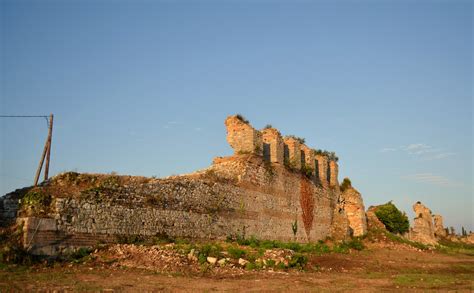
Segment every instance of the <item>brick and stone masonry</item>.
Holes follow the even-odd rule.
[[[301,153],[300,142],[294,138],[290,137],[291,138],[286,138],[284,139],[285,149],[285,160],[287,160],[288,165],[295,169],[300,170],[301,168]]]
[[[329,184],[328,179],[329,181],[328,172],[328,168],[329,166],[327,157],[322,155],[316,155],[315,158],[317,162],[318,168],[318,177],[319,181],[322,185],[326,187],[330,185]]]
[[[310,148],[304,144],[302,144],[300,148],[301,148],[301,153],[304,157],[304,160],[302,159],[302,163],[304,161],[304,162],[305,166],[310,168],[312,171],[312,175],[315,175],[316,166],[315,165],[315,159],[314,150]]]
[[[301,164],[302,152],[306,162],[311,163],[311,156],[306,146],[293,139],[283,141],[277,129],[257,131],[249,124],[235,116],[226,118],[227,139],[236,154],[229,157],[217,157],[209,168],[191,174],[158,179],[141,177],[94,174],[63,173],[54,177],[35,188],[31,187],[15,191],[0,199],[0,217],[3,226],[16,222],[23,227],[25,246],[31,253],[53,255],[75,248],[119,241],[124,237],[130,236],[151,237],[163,235],[196,239],[224,239],[229,236],[243,235],[266,239],[303,242],[320,240],[332,235],[334,226],[343,223],[337,228],[346,234],[348,225],[345,211],[335,213],[340,194],[337,182],[337,164],[331,164],[325,156],[316,156],[319,181],[309,177],[294,168],[288,168],[284,163],[284,142],[288,147],[289,159]],[[49,200],[26,201],[22,198],[39,198],[43,196]],[[268,144],[270,156],[265,157],[263,143]],[[299,227],[295,236],[291,227],[296,221]]]
[[[227,129],[227,140],[230,145],[234,150],[235,154],[244,154],[253,153],[259,155],[263,155],[263,147],[262,134],[257,130],[253,128],[250,124],[243,121],[235,116],[230,116],[225,120],[225,124]]]
[[[271,163],[275,163],[284,164],[284,144],[283,139],[280,133],[277,129],[273,128],[268,128],[261,131],[262,133],[263,142],[264,156],[268,156],[268,158]]]

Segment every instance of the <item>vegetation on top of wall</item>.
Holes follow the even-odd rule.
[[[270,124],[266,124],[264,128],[262,129],[270,129],[274,127]]]
[[[250,124],[249,120],[246,119],[243,115],[239,114],[238,113],[235,117],[241,121],[242,122],[246,124]]]
[[[47,213],[49,209],[52,202],[52,197],[48,194],[42,190],[38,189],[31,189],[20,201],[20,207],[25,210],[27,210],[37,215]]]
[[[305,142],[305,138],[300,137],[293,135],[287,135],[283,138],[287,139],[291,139],[290,138],[295,140],[299,142],[300,144],[304,144]]]
[[[387,203],[379,206],[375,209],[375,214],[380,221],[386,226],[387,230],[393,233],[404,234],[402,233],[408,232],[409,228],[409,221],[407,215],[403,212],[401,212],[391,201]]]
[[[339,159],[335,152],[331,152],[326,150],[317,149],[313,149],[313,153],[314,155],[318,155],[327,157],[329,161],[339,162],[338,161]]]
[[[347,189],[351,188],[352,187],[351,182],[351,180],[347,177],[346,176],[343,180],[343,181],[340,186],[341,193],[342,192],[343,192]]]

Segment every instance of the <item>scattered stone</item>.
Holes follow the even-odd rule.
[[[250,262],[244,259],[240,258],[239,259],[238,261],[239,265],[244,266],[248,263]]]
[[[198,259],[195,254],[195,249],[191,249],[191,250],[188,254],[187,256],[188,260],[193,261],[197,261]]]
[[[211,264],[214,264],[212,265],[216,264],[217,260],[217,258],[213,257],[207,257],[207,261]]]

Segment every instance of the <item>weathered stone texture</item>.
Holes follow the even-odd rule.
[[[329,181],[328,172],[328,166],[329,168],[328,162],[328,158],[325,156],[320,155],[316,155],[315,158],[317,160],[318,166],[318,178],[320,183],[324,186],[328,186],[328,179]]]
[[[120,176],[110,176],[119,183],[108,186],[67,188],[59,179],[53,179],[49,186],[42,187],[46,193],[59,188],[64,192],[55,196],[49,213],[38,217],[27,215],[20,211],[19,221],[24,223],[25,246],[30,246],[32,252],[38,254],[56,254],[75,247],[92,246],[99,242],[116,242],[121,237],[129,235],[140,235],[146,237],[161,235],[199,239],[224,239],[230,235],[253,235],[261,239],[273,239],[285,241],[295,240],[302,242],[318,240],[330,236],[333,213],[333,198],[337,195],[332,191],[318,186],[303,175],[290,171],[284,166],[276,164],[269,168],[260,156],[249,155],[221,159],[209,169],[190,175],[173,177],[166,179],[150,179],[144,183],[127,176],[129,182]],[[93,182],[95,175],[81,174],[83,182]],[[292,225],[296,220],[299,228],[295,238],[292,229]]]
[[[331,187],[333,187],[339,189],[338,174],[338,166],[337,162],[331,160],[329,163],[330,173],[329,183]]]
[[[316,166],[315,165],[315,160],[314,151],[310,148],[308,147],[304,144],[303,143],[300,147],[304,155],[304,162],[307,167],[311,168],[313,176],[314,175],[315,175]]]
[[[413,205],[413,209],[415,213],[414,224],[409,233],[409,237],[411,240],[426,244],[436,244],[437,242],[434,232],[434,228],[431,211],[425,206],[419,202],[418,202]]]
[[[301,152],[300,145],[299,141],[295,139],[290,137],[291,138],[285,138],[284,141],[285,147],[287,148],[288,152],[288,162],[291,167],[298,170],[301,169]]]
[[[269,152],[270,162],[275,163],[284,164],[284,144],[283,139],[280,133],[277,129],[272,128],[268,128],[261,131],[264,144],[264,150]],[[268,146],[269,150],[267,150],[266,144]]]
[[[377,206],[370,206],[366,213],[367,221],[367,226],[368,230],[386,229],[385,225],[381,222],[375,214],[375,212],[377,208]]]
[[[341,195],[343,206],[349,222],[349,226],[352,230],[353,236],[361,236],[367,233],[367,219],[364,206],[362,197],[360,193],[356,190],[351,187],[345,190]]]
[[[440,215],[433,215],[434,228],[434,232],[436,237],[441,238],[446,237],[447,235],[446,231],[443,225],[443,217]]]
[[[246,154],[253,153],[259,155],[263,155],[263,147],[262,134],[258,131],[253,128],[250,124],[244,122],[235,116],[229,116],[225,121],[227,132],[227,140],[229,144],[234,150],[235,154]]]
[[[18,202],[19,200],[19,193],[16,192],[8,194],[1,198],[0,203],[0,227],[3,227],[11,224],[15,222],[16,216],[16,214],[19,208]]]

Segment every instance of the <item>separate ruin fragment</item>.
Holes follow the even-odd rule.
[[[433,215],[434,227],[434,233],[437,238],[443,238],[447,236],[447,234],[446,230],[443,225],[443,217],[440,215]]]
[[[351,186],[342,192],[341,197],[344,204],[343,207],[346,213],[353,236],[361,236],[367,233],[367,219],[363,202],[361,194]]]
[[[413,209],[415,213],[414,224],[409,233],[409,237],[412,241],[416,241],[425,244],[436,244],[437,240],[435,236],[435,231],[433,223],[433,217],[430,209],[429,209],[420,202],[418,202],[413,205]]]

